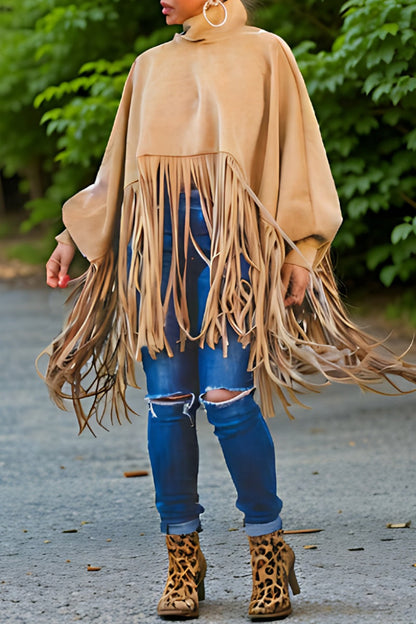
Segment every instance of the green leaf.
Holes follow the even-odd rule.
[[[387,287],[390,287],[397,275],[397,267],[393,265],[390,265],[383,268],[380,273],[380,279],[383,284]]]
[[[373,91],[372,98],[374,102],[378,102],[382,97],[383,95],[392,93],[391,92],[391,83],[389,82],[382,82],[378,87],[378,88]]]
[[[382,29],[388,33],[394,36],[399,32],[400,28],[399,24],[395,23],[386,23],[382,25]]]
[[[387,260],[390,256],[391,251],[391,247],[388,243],[384,245],[382,245],[372,248],[367,254],[367,265],[370,270],[374,270],[378,266]]]
[[[352,219],[358,219],[367,212],[369,205],[368,199],[363,197],[359,198],[356,198],[348,203],[347,208],[348,213]]]
[[[413,228],[411,224],[407,223],[402,223],[395,227],[392,232],[391,236],[391,240],[393,244],[397,244],[399,241],[407,239],[409,235],[413,232]]]
[[[416,151],[416,128],[409,133],[407,134],[406,141],[407,146],[409,150],[411,150]]]
[[[371,52],[367,55],[366,62],[368,69],[378,64],[382,61],[386,64],[390,64],[394,57],[396,50],[396,43],[391,40],[386,40],[380,47]]]
[[[382,72],[376,72],[369,74],[369,75],[364,82],[363,88],[363,92],[367,94],[367,95],[377,86],[382,82],[384,76]]]
[[[392,108],[383,112],[383,121],[387,124],[391,126],[396,126],[400,119],[402,115],[402,111],[398,108]]]
[[[392,90],[391,99],[394,105],[397,105],[407,94],[412,92],[416,90],[416,78],[406,75],[400,77],[396,85]]]

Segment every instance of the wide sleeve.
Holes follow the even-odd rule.
[[[277,214],[277,220],[280,226],[292,241],[296,244],[296,248],[289,251],[286,258],[286,262],[308,267],[319,263],[334,237],[342,221],[338,196],[323,143],[317,119],[302,76],[292,52],[285,42],[279,38],[280,45],[275,82],[278,90],[279,144],[279,192]]]
[[[128,129],[132,98],[134,63],[125,84],[121,99],[103,159],[96,177],[95,182],[72,197],[63,205],[62,218],[66,229],[57,238],[58,242],[69,243],[73,242],[88,260],[94,261],[104,256],[110,247],[114,236],[114,229],[119,213],[122,202],[126,166],[128,137]]]

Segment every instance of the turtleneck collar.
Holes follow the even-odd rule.
[[[220,27],[212,27],[207,21],[202,13],[190,18],[183,24],[184,32],[182,35],[176,35],[181,39],[185,39],[189,41],[196,42],[221,38],[237,28],[244,26],[247,21],[247,13],[244,6],[240,0],[228,0],[224,3],[227,9],[228,17],[226,23]],[[209,8],[207,12],[208,17],[215,23],[221,22],[224,17],[224,13],[221,6]]]

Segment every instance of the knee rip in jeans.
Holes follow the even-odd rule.
[[[173,406],[178,404],[183,405],[182,414],[188,417],[190,421],[192,426],[195,426],[195,417],[191,410],[195,402],[195,395],[191,393],[189,394],[175,394],[162,397],[152,398],[147,399],[149,407],[150,412],[153,418],[158,418],[158,417],[153,407],[155,405]]]
[[[225,388],[220,388],[218,389],[212,389],[208,390],[200,396],[201,401],[207,403],[211,403],[220,404],[224,406],[235,402],[254,392],[254,388],[250,388],[242,391],[238,390],[229,390]]]

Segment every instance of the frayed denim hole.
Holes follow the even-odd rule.
[[[226,406],[239,400],[249,395],[255,391],[255,387],[245,388],[225,388],[221,387],[217,388],[212,387],[208,387],[204,392],[200,394],[199,399],[204,406],[209,405],[222,406],[226,407]],[[211,390],[225,390],[233,392],[239,392],[239,394],[232,398],[224,401],[212,402],[214,401],[208,401],[204,398],[206,393]]]
[[[195,402],[196,398],[195,394],[190,393],[188,399],[180,399],[177,401],[170,399],[165,395],[152,398],[146,396],[146,401],[147,401],[152,418],[159,418],[153,408],[153,404],[160,405],[183,405],[182,414],[188,417],[190,422],[191,427],[195,427],[195,416],[190,411]],[[176,395],[168,395],[173,397]]]

